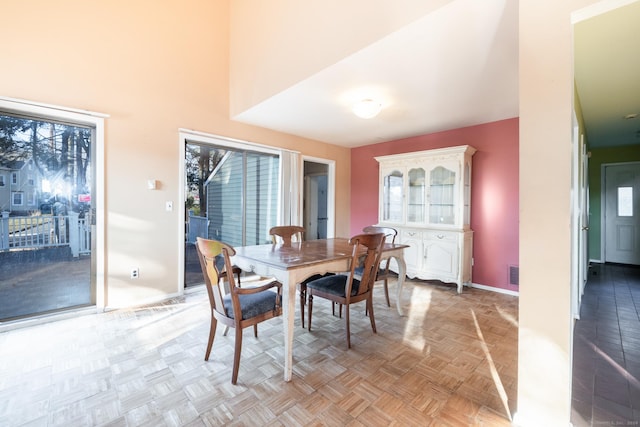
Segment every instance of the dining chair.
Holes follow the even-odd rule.
[[[254,335],[257,339],[257,323],[282,315],[281,301],[281,282],[274,281],[258,286],[241,288],[236,286],[233,274],[227,275],[227,281],[229,285],[228,293],[220,280],[220,275],[216,262],[216,256],[222,254],[225,263],[226,271],[232,271],[231,257],[236,254],[233,247],[223,242],[197,237],[196,247],[200,264],[204,277],[209,299],[211,311],[211,322],[208,342],[204,360],[208,361],[215,336],[218,321],[227,326],[236,329],[233,369],[231,383],[236,385],[238,375],[242,344],[243,329],[250,326],[254,326]],[[271,290],[275,288],[276,292]]]
[[[390,308],[390,302],[388,288],[388,280],[391,276],[389,268],[390,266],[390,259],[385,259],[380,262],[375,281],[377,282],[383,280],[384,282],[384,290],[387,304]],[[383,233],[385,236],[385,243],[395,243],[395,240],[398,233],[396,229],[390,227],[368,226],[363,228],[363,233]],[[357,269],[356,274],[362,274],[359,268]]]
[[[237,284],[240,288],[241,284],[241,277],[242,269],[236,265],[232,265],[231,268],[232,274],[236,275],[237,277]],[[226,280],[227,275],[227,271],[224,267],[220,272],[220,279],[222,280]],[[220,262],[219,260],[217,263],[219,266],[220,264],[224,265],[224,261]],[[222,259],[221,257],[218,259]]]
[[[269,233],[272,239],[273,243],[281,243],[286,246],[291,246],[292,241],[301,242],[302,238],[305,231],[304,227],[300,226],[288,225],[290,226],[275,226],[270,229]]]
[[[292,242],[301,242],[303,239],[303,235],[305,231],[304,227],[291,225],[289,226],[275,226],[270,229],[269,233],[274,244],[280,243],[286,246],[291,246]],[[323,275],[318,274],[310,277],[298,284],[299,288],[301,321],[302,328],[305,327],[304,323],[305,312],[307,285],[308,282],[323,277]]]
[[[314,297],[324,298],[345,307],[345,314],[347,345],[351,349],[350,336],[350,305],[360,302],[365,301],[373,332],[376,333],[375,321],[372,300],[372,292],[385,238],[383,233],[370,234],[364,233],[353,237],[348,241],[352,247],[351,262],[350,270],[343,274],[336,274],[311,281],[307,283],[308,303],[308,330],[311,331],[313,304]],[[362,275],[358,279],[355,273],[356,267],[362,267]]]

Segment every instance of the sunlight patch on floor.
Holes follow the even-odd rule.
[[[490,373],[496,387],[496,389],[504,407],[506,415],[508,416],[509,420],[512,420],[508,402],[508,397],[490,352],[485,340],[474,310],[471,310],[471,312],[476,330],[477,335],[480,341],[482,349],[489,365]]]
[[[403,342],[415,349],[423,352],[428,350],[424,336],[424,323],[431,304],[432,291],[429,287],[415,286],[412,288],[411,303],[407,314],[407,318],[406,326],[403,338]]]

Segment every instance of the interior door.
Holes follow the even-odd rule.
[[[580,303],[587,280],[589,264],[588,255],[588,242],[589,220],[589,195],[588,172],[588,154],[583,139],[581,135],[581,157],[580,162],[582,166],[580,180],[580,231],[579,254],[579,293],[578,298]]]
[[[605,224],[605,262],[609,262],[640,265],[640,217],[638,213],[640,206],[640,163],[636,162],[605,166],[605,197],[605,214],[604,218]]]
[[[317,181],[310,176],[306,176],[305,179],[305,205],[304,216],[305,220],[304,224],[305,228],[305,240],[313,240],[317,238],[318,230],[318,223],[317,219],[318,215],[318,196]]]

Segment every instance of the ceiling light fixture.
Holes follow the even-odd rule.
[[[352,109],[354,114],[359,117],[365,119],[369,119],[375,117],[381,111],[382,105],[380,102],[375,101],[371,99],[364,99],[353,105]]]
[[[627,115],[623,117],[628,120],[629,119],[633,119],[637,117],[639,115],[636,113],[630,113],[632,114],[627,114]]]

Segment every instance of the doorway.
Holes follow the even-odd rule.
[[[640,216],[637,212],[640,208],[640,162],[626,163],[603,165],[603,172],[604,182],[603,189],[604,215],[603,219],[604,223],[604,262],[640,265]]]
[[[305,230],[305,239],[309,240],[330,238],[334,236],[334,211],[332,202],[333,198],[331,164],[320,161],[305,160],[303,170],[304,183],[303,204],[303,223]]]

